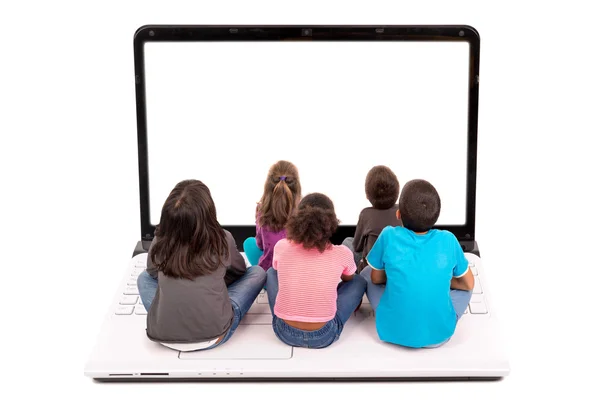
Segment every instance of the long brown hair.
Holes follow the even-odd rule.
[[[277,231],[284,229],[301,196],[301,188],[298,171],[295,165],[290,162],[281,160],[274,164],[269,170],[267,178],[264,185],[264,192],[257,209],[259,216],[259,225],[267,227],[272,230]]]
[[[289,240],[303,245],[304,249],[317,249],[322,252],[331,247],[330,239],[338,228],[339,222],[336,216],[333,203],[330,198],[323,194],[319,193],[311,193],[302,199],[297,210],[290,219],[287,225],[287,230],[286,235]]]
[[[155,232],[155,240],[149,255],[153,264],[167,276],[191,279],[214,272],[224,263],[228,255],[228,246],[225,234],[216,217],[216,209],[209,189],[205,184],[197,180],[186,180],[177,184],[168,197],[163,206],[160,221]]]

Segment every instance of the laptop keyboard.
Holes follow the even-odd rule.
[[[140,273],[145,270],[146,265],[145,258],[141,258],[134,261],[128,278],[119,301],[114,311],[115,315],[146,315],[147,313],[141,301],[137,287],[137,278]],[[273,322],[266,292],[263,288],[249,310],[240,323],[242,325],[269,325]],[[475,279],[475,284],[470,302],[464,314],[470,314],[479,315],[488,313],[482,286],[478,276],[479,272],[473,263],[469,263]],[[364,295],[360,312],[372,316],[373,312],[366,295]]]
[[[474,287],[470,301],[469,305],[463,314],[487,314],[488,312],[484,297],[483,289],[479,277],[479,273],[477,269],[473,263],[469,262],[469,266],[474,276]]]

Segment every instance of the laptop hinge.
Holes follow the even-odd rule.
[[[151,242],[150,240],[142,240],[137,243],[133,252],[132,257],[134,257],[139,254],[148,252]]]
[[[464,241],[459,241],[460,244],[464,252],[466,252],[474,254],[478,256],[480,256],[480,254],[477,242],[474,240],[466,240]]]

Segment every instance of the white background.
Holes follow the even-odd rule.
[[[2,318],[0,325],[1,398],[43,397],[52,394],[92,399],[275,398],[297,394],[305,398],[370,398],[503,399],[520,394],[544,398],[552,394],[574,398],[597,398],[598,312],[598,191],[599,75],[597,13],[583,2],[443,2],[317,1],[227,2],[143,2],[3,2],[0,11],[0,130],[1,212]],[[304,23],[337,24],[470,24],[477,28],[482,36],[477,220],[476,233],[510,350],[511,376],[498,383],[322,384],[98,385],[83,376],[84,363],[95,342],[100,325],[139,234],[132,35],[137,27],[148,23],[283,24]]]
[[[387,165],[396,173],[401,184],[411,179],[426,179],[436,187],[443,202],[438,224],[463,225],[466,221],[466,204],[469,67],[469,45],[465,42],[233,42],[149,43],[145,45],[145,72],[147,112],[151,223],[158,224],[163,203],[177,182],[191,177],[202,180],[211,190],[220,223],[224,225],[254,225],[256,205],[262,194],[269,167],[281,158],[297,165],[303,194],[322,192],[332,198],[341,225],[356,225],[360,210],[370,205],[365,196],[365,176],[374,165]]]

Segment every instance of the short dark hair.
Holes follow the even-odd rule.
[[[403,226],[415,232],[424,232],[430,230],[436,223],[440,213],[441,203],[440,198],[437,191],[433,185],[427,181],[422,179],[416,179],[410,181],[405,184],[400,195],[399,204],[399,211]]]
[[[319,193],[311,193],[303,198],[300,202],[296,211],[290,219],[287,225],[287,238],[294,242],[302,244],[305,249],[318,249],[321,253],[331,246],[330,239],[338,228],[339,222],[336,216],[333,203],[330,198],[323,194]]]
[[[163,205],[160,221],[155,231],[155,237],[149,256],[154,265],[168,277],[193,279],[199,276],[209,274],[215,271],[226,262],[229,251],[225,232],[217,221],[215,205],[208,187],[203,183],[197,180],[186,180],[178,183],[171,192]]]
[[[365,190],[367,198],[374,208],[379,209],[388,209],[393,207],[398,200],[400,189],[400,185],[396,175],[394,173],[390,168],[382,165],[379,165],[372,168],[367,174],[365,182]]]

